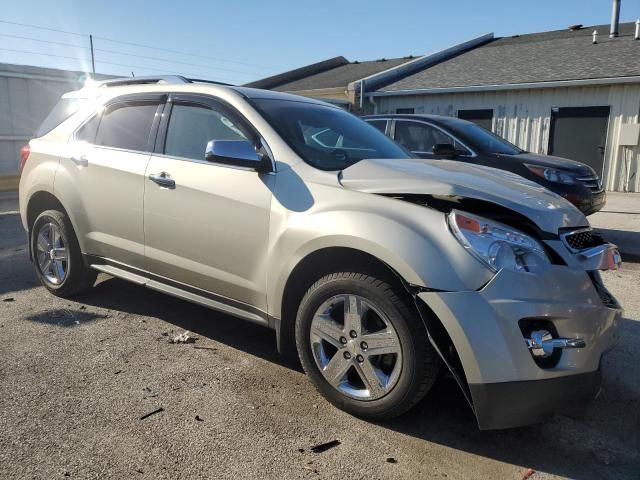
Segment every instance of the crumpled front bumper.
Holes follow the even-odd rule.
[[[621,308],[600,284],[596,290],[596,283],[586,271],[560,266],[551,266],[542,274],[519,273],[502,269],[482,290],[459,292],[422,292],[417,295],[436,315],[446,330],[454,345],[460,359],[480,429],[509,428],[537,422],[554,413],[585,404],[598,393],[600,382],[600,362],[603,354],[614,345],[622,313]],[[524,336],[519,324],[520,320],[529,321],[543,320],[552,322],[560,337],[581,338],[587,343],[584,348],[563,350],[557,365],[550,368],[542,368],[537,365],[527,347]]]

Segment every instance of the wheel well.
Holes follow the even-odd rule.
[[[425,332],[437,349],[439,354],[451,371],[469,403],[473,406],[464,370],[458,353],[449,334],[435,313],[414,295],[411,288],[397,272],[388,265],[373,255],[354,249],[339,247],[332,247],[313,252],[298,263],[287,280],[283,295],[280,320],[277,330],[278,351],[290,359],[297,358],[295,338],[295,323],[298,306],[309,287],[320,278],[330,273],[345,271],[352,271],[372,275],[393,285],[400,294],[405,293],[408,305],[415,307],[425,326]]]
[[[35,193],[29,200],[26,213],[27,217],[27,227],[30,232],[34,223],[39,214],[46,210],[57,210],[66,214],[66,211],[61,203],[53,194],[43,191]]]
[[[295,321],[297,314],[297,309],[304,295],[311,285],[324,276],[330,273],[349,271],[369,274],[386,281],[392,285],[397,287],[400,292],[406,291],[409,295],[408,287],[398,273],[385,263],[376,257],[360,250],[342,247],[330,247],[313,252],[299,262],[288,277],[283,294],[280,323],[277,330],[278,348],[281,353],[287,356],[297,356],[295,341]]]

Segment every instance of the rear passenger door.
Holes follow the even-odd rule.
[[[117,98],[91,117],[75,133],[69,156],[62,159],[56,184],[63,189],[62,183],[67,182],[77,193],[76,205],[72,205],[79,234],[83,236],[84,253],[105,258],[140,268],[144,267],[143,196],[145,186],[144,177],[151,150],[155,140],[155,132],[165,97],[158,95],[133,95]]]
[[[427,123],[410,120],[395,120],[393,130],[393,137],[395,141],[419,157],[430,159],[437,159],[444,158],[433,153],[433,147],[438,144],[450,144],[454,146],[458,152],[458,156],[464,157],[470,156],[470,152],[459,142],[443,130],[431,124]]]
[[[171,95],[164,113],[155,153],[148,165],[145,191],[144,216],[147,270],[156,275],[181,283],[180,288],[190,290],[199,295],[234,306],[232,301],[237,301],[266,310],[266,275],[265,270],[268,242],[270,206],[275,176],[270,173],[259,173],[251,169],[211,163],[205,160],[206,144],[212,140],[247,140],[256,145],[260,138],[249,124],[231,107],[208,95]]]

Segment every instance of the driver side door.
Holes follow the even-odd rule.
[[[240,301],[240,309],[248,304],[266,312],[266,278],[265,259],[267,255],[271,194],[275,179],[273,173],[259,173],[252,169],[218,164],[205,161],[205,151],[209,141],[247,139],[255,145],[257,133],[235,110],[211,97],[203,95],[171,95],[163,114],[156,147],[147,167],[144,204],[145,253],[147,271],[180,284],[177,288],[185,289],[195,287],[194,293],[203,296],[203,291],[211,293],[210,298],[229,305]]]

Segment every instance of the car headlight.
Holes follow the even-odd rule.
[[[568,172],[552,168],[538,166],[532,165],[525,165],[531,172],[551,182],[565,184],[570,185],[576,183],[576,179]]]
[[[544,248],[537,240],[522,232],[504,224],[467,213],[454,210],[448,215],[448,220],[451,231],[464,248],[495,272],[501,269],[505,268],[520,272],[539,272],[551,263],[546,254]]]

